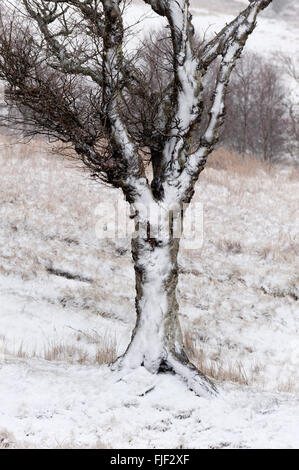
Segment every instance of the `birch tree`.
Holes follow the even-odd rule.
[[[120,0],[20,0],[14,9],[9,0],[2,0],[0,32],[0,78],[7,82],[7,97],[24,114],[33,134],[46,134],[72,146],[78,156],[90,170],[92,176],[122,190],[131,210],[137,234],[132,240],[132,254],[136,277],[136,324],[126,351],[113,366],[124,371],[143,366],[152,373],[170,371],[181,376],[198,395],[216,393],[216,386],[190,362],[185,351],[183,337],[178,315],[179,309],[177,298],[179,236],[174,236],[174,228],[181,216],[181,207],[190,204],[196,183],[217,140],[220,127],[224,120],[226,91],[233,68],[256,24],[257,15],[270,4],[272,0],[252,0],[240,14],[202,47],[194,47],[194,30],[189,0],[144,0],[164,21],[171,37],[171,75],[168,83],[161,84],[156,105],[156,119],[149,122],[147,128],[136,123],[135,130],[128,126],[122,110],[141,82],[147,88],[147,77],[140,62],[131,60],[124,46],[125,32],[123,17],[124,2]],[[207,124],[199,139],[195,134],[203,113],[203,79],[211,64],[220,57],[220,62]],[[143,156],[144,148],[149,152],[153,175],[151,181],[146,175]]]

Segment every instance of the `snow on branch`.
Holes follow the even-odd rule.
[[[171,34],[173,50],[173,57],[172,62],[174,75],[174,79],[169,88],[170,92],[168,99],[171,103],[171,107],[168,111],[165,142],[163,156],[156,167],[158,179],[163,174],[164,179],[170,181],[179,177],[188,157],[192,151],[193,134],[201,119],[203,109],[202,92],[202,80],[207,68],[219,55],[224,56],[218,78],[218,83],[215,93],[215,97],[211,112],[211,119],[207,130],[201,141],[204,149],[211,149],[220,126],[223,120],[225,91],[231,72],[238,55],[244,46],[247,38],[254,28],[257,14],[269,4],[272,0],[254,0],[249,5],[236,19],[229,24],[211,41],[205,47],[200,55],[194,50],[193,43],[194,31],[189,0],[162,1],[154,0],[145,0],[146,3],[150,4],[154,11],[167,19]],[[237,53],[231,53],[236,47]],[[188,167],[192,159],[189,158]],[[157,186],[154,177],[154,185]],[[230,65],[225,67],[225,63]]]
[[[228,41],[233,37],[234,37],[238,29],[241,25],[246,23],[246,21],[250,21],[250,17],[252,14],[256,16],[259,12],[267,7],[273,0],[250,0],[250,3],[248,7],[240,13],[238,17],[224,27],[205,47],[201,55],[200,60],[200,66],[205,68],[218,56],[222,54],[225,48]]]
[[[166,17],[171,34],[172,44],[172,64],[174,79],[168,88],[168,96],[164,98],[171,104],[167,109],[168,114],[166,119],[164,149],[161,159],[154,166],[154,185],[156,184],[155,175],[159,178],[162,173],[165,180],[173,177],[179,173],[188,150],[188,144],[191,132],[200,115],[201,101],[200,90],[201,86],[200,75],[197,69],[198,62],[193,50],[193,45],[194,29],[192,23],[192,17],[190,13],[190,0],[185,0],[165,1],[145,0],[146,3],[150,4],[154,11],[160,15]]]
[[[232,23],[235,25],[227,28],[225,42],[220,38],[220,47],[222,58],[216,82],[212,104],[209,114],[209,121],[205,131],[200,140],[199,148],[192,154],[188,158],[183,171],[179,177],[180,183],[184,189],[185,189],[198,178],[199,173],[204,169],[207,157],[217,142],[220,128],[223,123],[225,114],[225,96],[231,73],[244,47],[249,36],[256,26],[256,18],[260,10],[266,7],[272,0],[258,0],[251,3],[249,7],[244,12],[240,14],[239,18]],[[210,54],[215,55],[211,48]],[[222,38],[223,32],[220,35]]]

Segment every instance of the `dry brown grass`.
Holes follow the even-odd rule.
[[[187,332],[185,335],[185,344],[188,356],[194,365],[203,373],[209,377],[219,382],[228,382],[237,383],[241,385],[249,385],[253,383],[253,374],[258,375],[260,371],[260,367],[256,364],[251,371],[250,377],[246,372],[244,367],[241,361],[236,361],[235,363],[229,362],[225,363],[219,359],[212,360],[207,357],[205,351],[201,348],[199,348],[193,338],[191,333]]]
[[[291,379],[290,379],[285,382],[282,382],[278,387],[278,391],[284,393],[291,393],[297,390],[295,382]]]
[[[238,241],[222,239],[217,243],[218,248],[226,253],[238,254],[242,253],[242,246],[240,242]]]
[[[77,330],[77,341],[79,341],[83,338],[90,344],[96,344],[96,353],[95,358],[97,363],[101,365],[107,364],[111,364],[116,361],[118,356],[117,351],[117,345],[116,338],[112,337],[107,334],[101,335],[94,330],[86,332],[87,331]]]
[[[110,364],[111,364],[116,361],[117,357],[118,357],[116,349],[116,343],[108,339],[107,343],[97,347],[96,360],[99,365]]]
[[[17,348],[8,348],[4,337],[2,338],[0,346],[0,352],[3,357],[10,356],[25,359],[40,359],[52,362],[64,362],[70,364],[94,364],[96,363],[100,365],[111,364],[117,359],[116,341],[106,335],[103,337],[98,336],[92,344],[96,344],[96,353],[92,355],[85,349],[76,345],[72,345],[53,341],[45,346],[42,352],[34,350],[28,351],[22,342]]]
[[[207,165],[207,168],[212,168],[218,170],[223,170],[230,173],[237,174],[243,176],[256,176],[261,170],[269,172],[271,171],[271,166],[254,157],[243,157],[239,154],[235,152],[228,150],[224,148],[221,148],[214,151],[209,157]]]
[[[73,345],[69,345],[61,343],[54,343],[45,348],[43,356],[44,359],[51,362],[54,361],[59,361],[66,362],[72,364],[76,363],[81,364],[85,364],[90,362],[90,357],[88,352],[82,348]]]
[[[218,170],[222,170],[230,174],[246,177],[253,177],[258,176],[262,171],[270,176],[274,176],[278,168],[287,170],[287,176],[290,181],[299,181],[299,168],[288,161],[284,164],[265,162],[260,159],[256,156],[243,156],[236,152],[223,148],[219,148],[210,155],[208,159],[206,169],[210,168]]]
[[[0,152],[3,157],[8,159],[12,157],[20,157],[23,159],[33,158],[38,158],[42,155],[48,154],[51,148],[51,145],[47,143],[44,139],[36,138],[26,142],[21,136],[14,136],[4,135],[0,134]]]

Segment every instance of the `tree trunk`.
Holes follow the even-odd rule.
[[[136,236],[132,240],[132,255],[134,263],[136,282],[136,309],[137,319],[128,348],[124,354],[119,360],[120,367],[126,369],[132,369],[143,365],[150,373],[171,372],[179,374],[188,384],[189,388],[199,395],[216,394],[216,386],[190,362],[185,352],[182,332],[178,316],[179,308],[176,296],[176,291],[178,280],[178,266],[177,259],[179,248],[180,240],[171,236],[172,229],[168,235],[160,226],[151,231],[151,224],[147,220],[145,233],[137,226]]]

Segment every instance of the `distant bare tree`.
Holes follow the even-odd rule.
[[[121,188],[131,208],[137,235],[132,241],[132,252],[136,276],[136,300],[137,320],[129,346],[117,364],[123,371],[143,365],[151,373],[171,371],[180,375],[197,394],[216,393],[215,385],[191,364],[186,354],[178,314],[179,309],[176,294],[178,275],[177,257],[179,248],[179,237],[175,236],[175,227],[181,216],[182,204],[190,204],[194,191],[194,186],[217,140],[220,127],[224,120],[226,91],[233,68],[249,36],[255,28],[257,15],[270,4],[272,0],[254,0],[209,42],[198,50],[194,45],[194,31],[188,0],[144,0],[166,22],[171,40],[171,73],[167,82],[157,83],[155,94],[150,93],[146,100],[152,100],[154,112],[146,123],[146,117],[128,125],[122,110],[141,88],[151,87],[148,68],[143,68],[142,61],[134,61],[124,50],[123,0],[20,0],[10,14],[5,7],[11,3],[7,0],[2,0],[0,31],[0,77],[8,83],[10,99],[22,112],[26,110],[32,133],[46,134],[72,145],[80,159],[87,165],[93,176],[104,180],[117,188]],[[200,137],[199,144],[195,145],[195,132],[203,113],[202,86],[206,71],[218,57],[220,61],[207,124]],[[153,170],[152,182],[146,177],[142,155],[144,150],[148,151]]]
[[[294,143],[291,140],[290,151],[299,161],[299,109],[298,90],[297,92],[297,100],[292,96],[288,99],[287,103],[291,126]],[[277,58],[281,64],[283,69],[289,77],[297,86],[297,91],[299,86],[299,74],[298,57],[290,56],[289,55],[280,53]]]
[[[263,157],[264,161],[271,161],[283,154],[291,137],[291,125],[287,109],[287,93],[285,85],[281,77],[281,71],[278,66],[255,54],[246,53],[240,60],[234,71],[229,87],[227,103],[227,114],[222,141],[243,155],[252,154]]]
[[[234,71],[229,87],[229,91],[227,101],[227,115],[223,134],[222,138],[226,144],[243,155],[252,150],[252,135],[256,130],[256,122],[257,108],[255,108],[256,96],[257,91],[256,89],[259,85],[256,70],[257,62],[255,57],[246,55],[246,58],[242,57]]]

